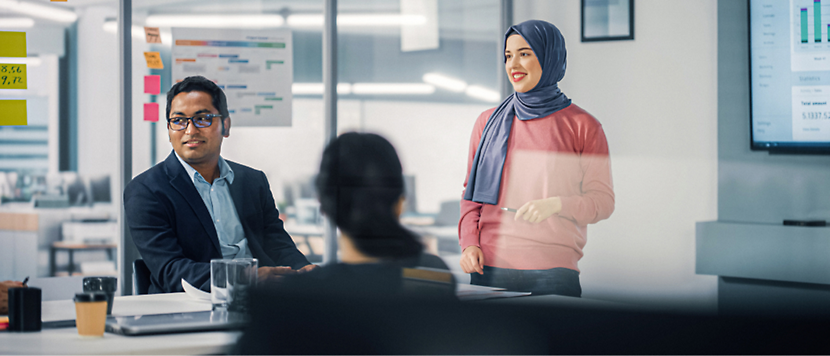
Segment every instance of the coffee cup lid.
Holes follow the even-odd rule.
[[[76,302],[94,302],[107,301],[107,294],[100,292],[88,292],[84,293],[76,293],[74,300]]]

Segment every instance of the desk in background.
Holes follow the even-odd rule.
[[[50,276],[56,276],[57,272],[57,262],[56,255],[58,251],[66,251],[68,255],[67,275],[72,276],[74,272],[74,253],[77,251],[91,251],[106,250],[109,260],[115,262],[115,254],[117,251],[117,244],[94,244],[72,243],[62,241],[52,242],[50,249]]]

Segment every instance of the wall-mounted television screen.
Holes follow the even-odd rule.
[[[830,0],[749,0],[749,17],[751,120],[751,148],[755,150],[767,150],[784,153],[830,153]]]

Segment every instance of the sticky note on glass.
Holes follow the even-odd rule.
[[[147,63],[147,67],[153,69],[163,69],[163,63],[160,57],[160,53],[158,52],[143,52]]]
[[[158,103],[144,103],[144,121],[158,122],[159,118],[159,107]]]
[[[27,83],[26,64],[14,64],[0,63],[0,89],[27,89]]]
[[[27,115],[26,100],[0,100],[0,126],[23,126],[27,125]]]
[[[156,95],[160,94],[160,75],[145,75],[144,78],[144,93],[149,94]]]
[[[26,33],[24,32],[0,31],[0,57],[27,57],[26,37]]]
[[[144,27],[146,39],[147,44],[148,43],[162,43],[160,36],[160,32],[158,27]]]

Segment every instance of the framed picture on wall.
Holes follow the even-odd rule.
[[[634,40],[634,0],[581,0],[581,38],[582,42],[625,40]]]

